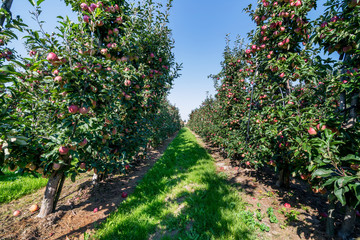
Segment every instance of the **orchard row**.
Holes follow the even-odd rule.
[[[125,173],[135,158],[144,157],[149,146],[156,146],[179,129],[181,125],[178,109],[168,103],[166,99],[174,79],[178,76],[179,67],[174,61],[172,50],[174,43],[170,37],[171,31],[167,26],[168,11],[171,6],[171,1],[166,8],[147,0],[141,5],[129,5],[126,1],[104,0],[100,2],[71,0],[65,0],[79,16],[79,23],[72,22],[67,18],[61,15],[57,33],[49,34],[42,30],[40,17],[41,9],[39,5],[42,1],[30,1],[34,7],[33,17],[39,22],[40,31],[35,31],[29,28],[19,19],[12,19],[7,11],[1,10],[2,16],[6,16],[5,24],[0,33],[0,66],[2,71],[0,77],[0,167],[7,166],[12,170],[36,172],[49,179],[39,217],[43,217],[54,211],[65,177],[70,177],[73,181],[77,175],[94,169],[96,180],[99,176],[111,173]],[[16,37],[16,29],[25,32],[26,46],[29,53],[28,59],[15,56],[16,49],[9,49],[8,43]]]
[[[345,208],[346,215],[338,234],[344,238],[350,236],[353,230],[360,200],[360,143],[359,107],[358,103],[360,76],[359,70],[360,66],[360,2],[356,0],[332,0],[327,2],[325,11],[316,21],[310,21],[308,13],[316,7],[317,2],[313,0],[261,0],[255,9],[250,8],[245,9],[258,26],[249,33],[251,44],[245,48],[240,44],[231,49],[228,45],[225,51],[221,72],[214,76],[217,92],[216,97],[208,97],[199,108],[193,111],[190,116],[189,125],[192,129],[206,139],[222,148],[229,158],[240,162],[244,165],[257,168],[266,165],[274,166],[278,176],[277,186],[289,188],[290,176],[298,176],[307,181],[314,192],[326,194],[329,201],[329,208],[327,224],[327,235],[334,236],[334,208],[338,203]],[[340,61],[330,59],[321,59],[320,54],[321,49],[326,53],[338,52]]]

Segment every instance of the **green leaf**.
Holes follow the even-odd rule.
[[[36,2],[37,6],[38,6],[43,2],[46,0],[39,0]]]
[[[341,158],[341,161],[346,161],[355,160],[360,161],[360,157],[356,156],[352,154],[350,154],[345,157]]]
[[[29,0],[29,1],[32,6],[36,6],[34,5],[36,4],[34,0]]]
[[[337,185],[338,183],[339,187],[343,187],[349,182],[353,180],[357,179],[357,177],[349,176],[345,176],[347,177],[341,177],[341,178],[337,180]]]
[[[345,206],[346,205],[346,201],[344,196],[345,190],[343,188],[339,188],[335,190],[334,193],[338,200],[341,202],[342,206]]]
[[[71,176],[71,181],[74,182],[76,181],[76,173],[73,173]]]
[[[333,174],[333,170],[329,169],[318,169],[313,173],[312,174],[312,179],[313,179],[317,176],[323,177],[327,177],[331,175],[332,172]]]

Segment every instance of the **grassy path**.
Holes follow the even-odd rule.
[[[206,239],[257,239],[257,228],[252,216],[247,212],[238,192],[226,182],[226,177],[217,174],[212,157],[197,143],[196,139],[188,129],[183,128],[169,146],[162,157],[146,175],[136,188],[135,192],[124,201],[114,213],[102,224],[91,238],[98,239]]]
[[[17,173],[13,173],[6,169],[4,169],[5,176],[0,176],[0,203],[7,203],[12,201],[18,199],[23,196],[31,193],[47,185],[48,178],[42,178],[40,174],[38,178],[36,178],[30,174],[26,173],[22,176],[21,174]]]

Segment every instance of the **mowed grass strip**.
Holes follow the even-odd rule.
[[[132,194],[126,201],[122,202],[116,211],[99,227],[94,235],[85,237],[92,239],[124,239],[128,240],[135,239],[255,239],[257,232],[254,226],[247,226],[245,207],[237,191],[228,184],[225,177],[217,174],[213,159],[197,142],[195,137],[188,129],[184,128],[179,133],[152,169],[148,172]]]
[[[0,203],[7,203],[12,201],[18,199],[23,196],[34,192],[42,187],[46,186],[48,179],[46,178],[42,178],[40,174],[38,178],[37,178],[30,174],[26,173],[22,175],[18,173],[11,172],[5,168],[4,171],[5,175],[0,176]]]

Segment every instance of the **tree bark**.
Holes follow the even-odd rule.
[[[279,177],[277,183],[276,181],[276,186],[278,187],[282,187],[288,189],[290,186],[290,171],[289,167],[288,162],[286,162],[283,167],[279,172]]]
[[[63,175],[63,173],[56,171],[57,172],[53,172],[48,181],[45,191],[44,196],[40,210],[39,215],[38,213],[37,217],[42,218],[46,217],[48,215],[53,212],[54,202],[56,194],[58,190],[59,183]]]
[[[4,9],[10,14],[11,14],[10,10],[13,0],[4,0],[2,6],[0,7]],[[4,16],[0,18],[0,26],[2,27],[5,21],[5,17]]]
[[[92,184],[95,185],[99,182],[99,174],[95,173],[94,172],[92,180]]]
[[[1,169],[3,167],[4,163],[3,157],[0,157],[0,176],[2,176],[6,174],[4,173],[3,172]],[[0,154],[3,154],[2,151]]]
[[[58,186],[55,197],[53,204],[53,208],[52,212],[55,212],[56,207],[62,190],[65,179],[65,174],[62,174],[59,185]]]
[[[355,209],[349,206],[346,206],[346,210],[344,218],[341,229],[338,233],[338,236],[342,239],[349,239],[354,230],[355,225],[356,215]]]
[[[327,236],[331,238],[334,237],[334,220],[335,216],[334,215],[335,207],[334,200],[330,200],[330,202],[328,212],[328,216],[326,224],[326,232]]]

